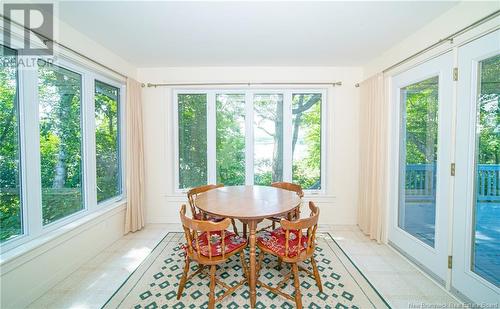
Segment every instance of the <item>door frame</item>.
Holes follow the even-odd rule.
[[[457,84],[457,110],[456,114],[457,120],[455,150],[456,174],[462,177],[456,177],[454,194],[453,233],[452,249],[453,253],[453,264],[451,280],[452,291],[479,303],[499,301],[500,289],[470,269],[472,250],[472,239],[473,217],[475,201],[475,174],[476,152],[477,98],[478,67],[479,62],[497,54],[500,50],[498,43],[500,42],[500,29],[486,35],[459,47],[457,52],[460,75]]]
[[[391,77],[390,88],[391,113],[392,113],[390,146],[392,159],[390,163],[390,186],[391,190],[390,201],[388,239],[389,243],[414,260],[440,281],[446,282],[448,271],[447,267],[448,241],[449,232],[448,225],[448,211],[450,203],[450,176],[449,167],[452,161],[451,140],[452,132],[453,90],[452,71],[454,58],[453,53],[450,51]],[[401,125],[401,99],[400,92],[401,88],[434,76],[439,76],[438,111],[438,139],[436,188],[435,245],[433,249],[405,231],[398,226],[398,217],[400,197],[400,162],[401,158],[400,149]]]

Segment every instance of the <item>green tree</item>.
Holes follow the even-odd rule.
[[[22,232],[21,213],[20,185],[19,148],[19,119],[17,93],[17,71],[14,67],[7,65],[10,58],[16,56],[15,51],[7,48],[0,45],[3,65],[0,69],[0,242],[4,241],[21,233]]]
[[[292,132],[292,156],[293,160],[292,171],[292,176],[293,182],[299,184],[306,189],[320,189],[321,183],[321,94],[295,94],[292,98],[293,131]],[[304,144],[305,153],[305,157],[300,158],[296,146],[298,142]],[[299,141],[300,131],[304,135],[303,139]]]
[[[207,180],[207,121],[206,114],[207,108],[206,104],[207,100],[206,94],[180,94],[178,97],[178,110],[179,150],[179,188],[186,188],[194,187],[206,184]]]
[[[483,164],[500,164],[500,87],[500,54],[480,62],[480,88],[478,100],[479,118],[479,141],[478,163]]]
[[[118,141],[120,128],[119,121],[119,88],[108,85],[99,81],[95,81],[95,97],[96,143],[96,169],[97,201],[100,202],[113,197],[121,193],[120,162],[119,139]]]
[[[38,80],[40,124],[40,145],[41,167],[42,204],[43,224],[47,224],[73,213],[83,208],[82,183],[82,158],[81,75],[61,67],[39,61],[38,74]]]
[[[217,182],[227,185],[241,185],[245,184],[245,140],[244,123],[245,119],[244,114],[245,101],[245,96],[240,94],[231,94],[227,95],[218,95],[216,103],[216,140],[217,174]]]

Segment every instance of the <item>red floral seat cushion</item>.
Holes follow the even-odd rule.
[[[222,255],[222,231],[216,231],[214,232],[210,232],[210,239],[208,239],[208,233],[206,232],[202,233],[198,238],[200,249],[201,255],[209,257],[209,250],[208,241],[210,241],[211,253],[212,257]],[[246,245],[247,239],[241,237],[232,232],[225,230],[225,254],[228,254]],[[192,242],[193,249],[196,251],[196,242],[194,239]]]
[[[214,222],[219,222],[224,220],[226,218],[219,217],[215,217],[207,216],[207,219],[204,219],[202,213],[196,213],[193,217],[193,219],[198,220],[204,220]]]
[[[286,240],[285,235],[285,231],[281,227],[272,231],[262,231],[259,235],[257,239],[258,244],[270,250],[276,254],[280,256],[285,256],[285,246]],[[292,257],[296,256],[300,252],[306,250],[307,246],[307,236],[300,231],[295,230],[291,230],[289,236],[289,244],[288,257]],[[299,244],[299,234],[301,235],[300,240],[300,247]]]

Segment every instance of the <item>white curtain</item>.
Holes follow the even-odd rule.
[[[385,239],[386,235],[387,179],[386,178],[388,138],[387,140],[388,126],[388,103],[384,95],[384,78],[382,72],[364,81],[360,85],[360,157],[359,187],[358,204],[358,226],[366,235],[380,243]]]
[[[127,82],[126,126],[126,176],[127,204],[125,220],[125,233],[138,231],[144,227],[144,158],[143,135],[143,121],[141,91],[142,92],[140,83],[128,77]]]

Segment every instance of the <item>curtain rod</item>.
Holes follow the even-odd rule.
[[[128,76],[97,61],[71,48],[63,44],[36,31],[32,29],[28,28],[21,24],[6,17],[2,14],[0,14],[1,18],[26,30],[30,31],[40,37],[44,39],[43,42],[45,45],[47,42],[51,42],[85,59],[86,60],[91,62],[101,67],[122,77],[126,79]]]
[[[500,10],[498,10],[480,19],[466,27],[463,28],[440,40],[433,44],[423,49],[400,61],[386,68],[382,72],[384,73],[409,61],[442,44],[445,42],[453,43],[453,39],[462,34],[500,15]]]
[[[142,83],[141,86],[144,87],[165,87],[188,86],[237,86],[268,85],[320,85],[341,86],[342,84],[341,80],[336,82],[227,82],[205,83],[156,83],[158,84],[152,83]]]

